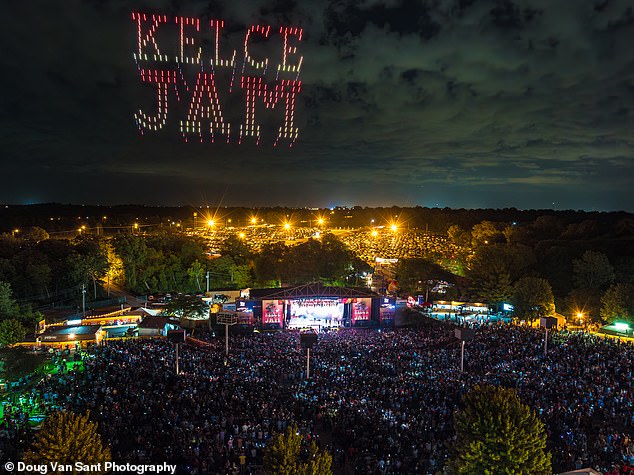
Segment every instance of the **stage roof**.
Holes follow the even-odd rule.
[[[311,283],[293,287],[279,288],[251,289],[249,295],[249,300],[276,299],[286,299],[309,298],[323,297],[346,298],[374,298],[381,297],[381,295],[364,288],[339,287],[333,286],[325,286],[320,283]]]

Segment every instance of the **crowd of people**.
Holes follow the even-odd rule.
[[[464,394],[476,384],[494,384],[514,388],[545,424],[555,473],[590,466],[602,471],[617,470],[634,462],[634,345],[587,334],[562,332],[553,334],[546,357],[543,353],[543,331],[511,325],[485,325],[476,329],[476,338],[466,344],[464,373],[459,370],[460,347],[450,323],[429,320],[424,327],[415,329],[377,330],[348,329],[321,334],[312,354],[310,379],[305,378],[306,357],[297,332],[261,333],[231,337],[229,357],[224,356],[224,338],[210,338],[203,346],[180,345],[179,375],[175,375],[175,345],[165,340],[131,340],[94,348],[84,363],[85,372],[73,371],[45,378],[32,392],[50,408],[81,412],[89,410],[117,462],[157,462],[165,460],[178,464],[180,473],[258,473],[262,465],[264,447],[274,434],[295,423],[306,439],[312,439],[332,453],[335,473],[382,474],[436,474],[444,467],[454,435],[452,416]],[[14,436],[21,425],[14,420]],[[12,434],[2,434],[5,444]]]

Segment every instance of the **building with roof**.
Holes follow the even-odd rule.
[[[175,322],[165,317],[155,316],[147,316],[138,324],[137,328],[139,337],[152,337],[167,336],[167,331],[179,329],[179,327]]]
[[[84,346],[90,344],[100,344],[105,335],[101,325],[74,325],[70,326],[60,326],[62,327],[51,326],[37,338],[38,344],[42,344],[60,347],[81,345]]]

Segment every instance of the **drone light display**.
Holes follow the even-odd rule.
[[[213,142],[221,135],[227,143],[251,140],[260,145],[266,130],[271,130],[271,141],[275,147],[281,142],[293,145],[299,136],[299,129],[295,123],[296,99],[301,90],[300,75],[303,59],[297,50],[304,34],[302,28],[286,26],[274,29],[267,25],[252,25],[245,31],[241,54],[227,47],[227,35],[223,35],[226,22],[218,19],[204,20],[193,17],[160,15],[133,12],[132,17],[137,29],[136,49],[133,55],[142,83],[153,88],[151,109],[138,109],[133,117],[141,133],[158,131],[164,128],[171,116],[176,115],[180,130],[185,142],[193,138],[202,142],[206,140]],[[230,115],[239,109],[240,115]]]

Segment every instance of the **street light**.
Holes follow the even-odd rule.
[[[397,223],[396,225],[395,223],[391,225],[391,230],[394,232],[396,232],[398,228]]]
[[[287,230],[289,230],[291,226],[290,227],[290,223],[286,222],[284,224],[284,228]]]
[[[215,221],[213,219],[209,219],[207,222],[207,224],[209,227],[213,227],[215,225]]]
[[[371,234],[374,238],[375,237],[378,235],[378,231],[375,229],[374,228],[371,232]]]

